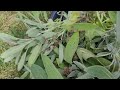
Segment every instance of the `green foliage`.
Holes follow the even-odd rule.
[[[85,32],[86,37],[87,37],[91,40],[96,36],[103,36],[105,33],[104,29],[103,29],[100,27],[91,23],[76,23],[78,24],[74,24],[73,29],[79,31],[85,31],[86,33]]]
[[[69,40],[66,46],[65,51],[64,57],[65,55],[65,61],[71,64],[72,64],[72,60],[75,53],[77,49],[79,41],[79,33],[77,31],[76,34],[75,32]]]
[[[28,63],[29,67],[33,66],[31,65],[34,64],[38,57],[41,52],[41,46],[43,45],[39,44],[36,46],[35,46],[31,52],[31,55],[29,56]]]
[[[33,64],[31,68],[31,72],[32,74],[35,79],[47,79],[47,75],[45,71],[46,70],[43,70],[40,66]]]
[[[24,23],[27,29],[26,34],[26,38],[20,38],[5,34],[1,33],[0,35],[0,39],[8,43],[12,43],[13,45],[12,47],[1,54],[1,58],[4,58],[4,62],[8,62],[14,59],[16,60],[15,64],[16,62],[19,71],[23,70],[24,72],[20,79],[28,78],[35,79],[64,79],[64,77],[70,79],[68,78],[85,79],[92,79],[96,78],[101,79],[110,79],[119,78],[120,74],[119,73],[120,52],[119,45],[119,21],[120,15],[119,17],[119,12],[117,12],[117,20],[116,19],[116,15],[113,11],[107,12],[98,11],[90,13],[90,12],[85,14],[85,17],[82,17],[82,13],[81,13],[70,11],[67,16],[63,11],[63,16],[67,17],[67,19],[62,21],[58,19],[54,21],[50,19],[49,18],[49,12],[45,11],[31,11],[29,12],[18,12],[18,20],[19,20]],[[115,24],[116,20],[117,24],[115,29]],[[83,23],[83,18],[85,18],[85,19]],[[80,13],[80,17],[78,16]],[[71,20],[75,20],[74,22]]]
[[[116,16],[117,18],[116,13],[115,11],[108,11],[109,16],[112,22],[115,23],[116,23]]]
[[[63,79],[62,75],[60,73],[56,68],[52,62],[47,56],[43,55],[40,56],[42,56],[42,60],[45,68],[45,70],[48,76],[48,79]]]
[[[85,69],[85,71],[91,75],[100,79],[113,79],[113,77],[112,73],[109,72],[106,68],[102,66],[94,65],[95,66],[91,66]]]

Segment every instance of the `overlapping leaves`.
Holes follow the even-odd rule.
[[[112,79],[115,77],[113,76],[119,77],[119,73],[114,73],[109,71],[111,71],[111,66],[113,70],[114,68],[113,62],[114,63],[116,63],[116,55],[113,59],[112,54],[114,57],[112,49],[111,51],[110,51],[106,49],[108,44],[108,42],[102,42],[101,44],[101,48],[104,43],[104,49],[99,48],[98,52],[94,51],[91,45],[93,45],[92,40],[97,37],[98,37],[102,38],[93,44],[95,45],[99,44],[103,38],[102,37],[102,36],[106,36],[107,38],[106,32],[103,27],[98,26],[94,23],[80,23],[68,24],[72,26],[64,26],[67,21],[66,22],[62,21],[54,21],[50,19],[48,19],[48,15],[45,11],[41,12],[36,11],[34,12],[28,12],[27,15],[19,12],[19,19],[24,22],[28,30],[26,33],[28,39],[21,39],[5,34],[1,33],[0,35],[0,39],[10,44],[11,44],[15,45],[9,49],[2,54],[1,55],[5,62],[8,62],[14,59],[16,60],[15,62],[17,65],[18,72],[19,71],[24,69],[25,71],[21,77],[21,78],[25,78],[30,74],[29,78],[38,79],[63,79],[64,72],[68,79],[73,77],[79,79],[88,79],[92,78],[105,79]],[[115,23],[115,13],[111,12],[108,12],[112,23]],[[73,69],[70,72],[70,70],[65,73],[65,71],[59,71],[64,68],[66,67],[69,69],[69,68]],[[81,38],[80,34],[81,35],[82,31],[85,31],[85,38]],[[116,31],[119,32],[119,27],[117,24]],[[75,21],[76,22],[77,20],[75,16]],[[44,18],[40,18],[41,15]],[[119,42],[119,38],[117,35],[118,40]],[[81,44],[81,43],[86,43],[82,45]],[[114,54],[119,56],[118,54]],[[98,49],[97,47],[95,48]]]

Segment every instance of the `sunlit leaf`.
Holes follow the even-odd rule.
[[[100,27],[96,25],[89,23],[77,23],[73,25],[73,30],[78,31],[85,31],[86,38],[87,36],[90,40],[94,39],[92,38],[96,36],[101,36],[105,34],[105,30],[104,30]]]

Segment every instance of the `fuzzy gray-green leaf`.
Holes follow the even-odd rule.
[[[32,49],[31,54],[28,60],[28,64],[31,68],[32,64],[34,64],[41,52],[41,50],[42,44],[39,44],[37,45]]]
[[[62,63],[64,56],[64,48],[62,44],[60,42],[59,47],[59,57],[60,63]]]
[[[42,59],[45,69],[46,72],[48,76],[48,79],[63,79],[62,75],[60,73],[57,69],[49,58],[49,57],[45,55],[41,55]]]
[[[20,60],[18,64],[17,70],[19,71],[23,68],[26,58],[26,54],[28,52],[24,52],[26,53],[23,53],[23,55],[22,55]]]
[[[89,59],[87,58],[95,57],[94,53],[93,53],[90,51],[84,48],[78,48],[77,50],[77,54],[80,59],[83,58],[85,60]]]
[[[65,59],[65,61],[71,64],[72,64],[72,60],[75,53],[77,49],[79,41],[79,32],[76,32],[76,34],[75,32],[69,40],[66,46],[64,55]]]
[[[109,71],[104,67],[99,65],[93,65],[95,66],[91,66],[85,69],[85,71],[91,75],[100,79],[114,79],[112,73]]]
[[[37,79],[47,79],[47,74],[44,70],[43,68],[42,68],[38,65],[33,64],[31,67],[31,72],[34,78]]]
[[[4,53],[1,54],[1,58],[6,58],[11,56],[22,51],[25,46],[29,43],[31,42],[26,42],[26,43],[16,46],[12,47],[4,52]]]

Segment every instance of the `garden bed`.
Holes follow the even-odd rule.
[[[60,18],[55,18],[57,19],[53,20],[49,17],[51,12],[45,11],[32,11],[30,12],[16,12],[16,16],[15,16],[18,23],[12,23],[12,27],[10,24],[10,33],[6,34],[1,32],[0,35],[0,39],[10,45],[9,49],[8,49],[1,54],[1,59],[2,57],[3,61],[7,63],[11,61],[15,61],[13,65],[16,65],[17,72],[21,72],[22,74],[23,75],[16,76],[13,78],[26,79],[96,79],[94,78],[101,79],[119,79],[120,74],[119,71],[120,70],[119,63],[120,58],[119,51],[119,31],[120,33],[119,26],[120,21],[119,19],[120,17],[119,12],[109,11],[70,11],[67,13],[63,11],[62,12],[60,16]],[[65,19],[62,19],[63,15]]]

